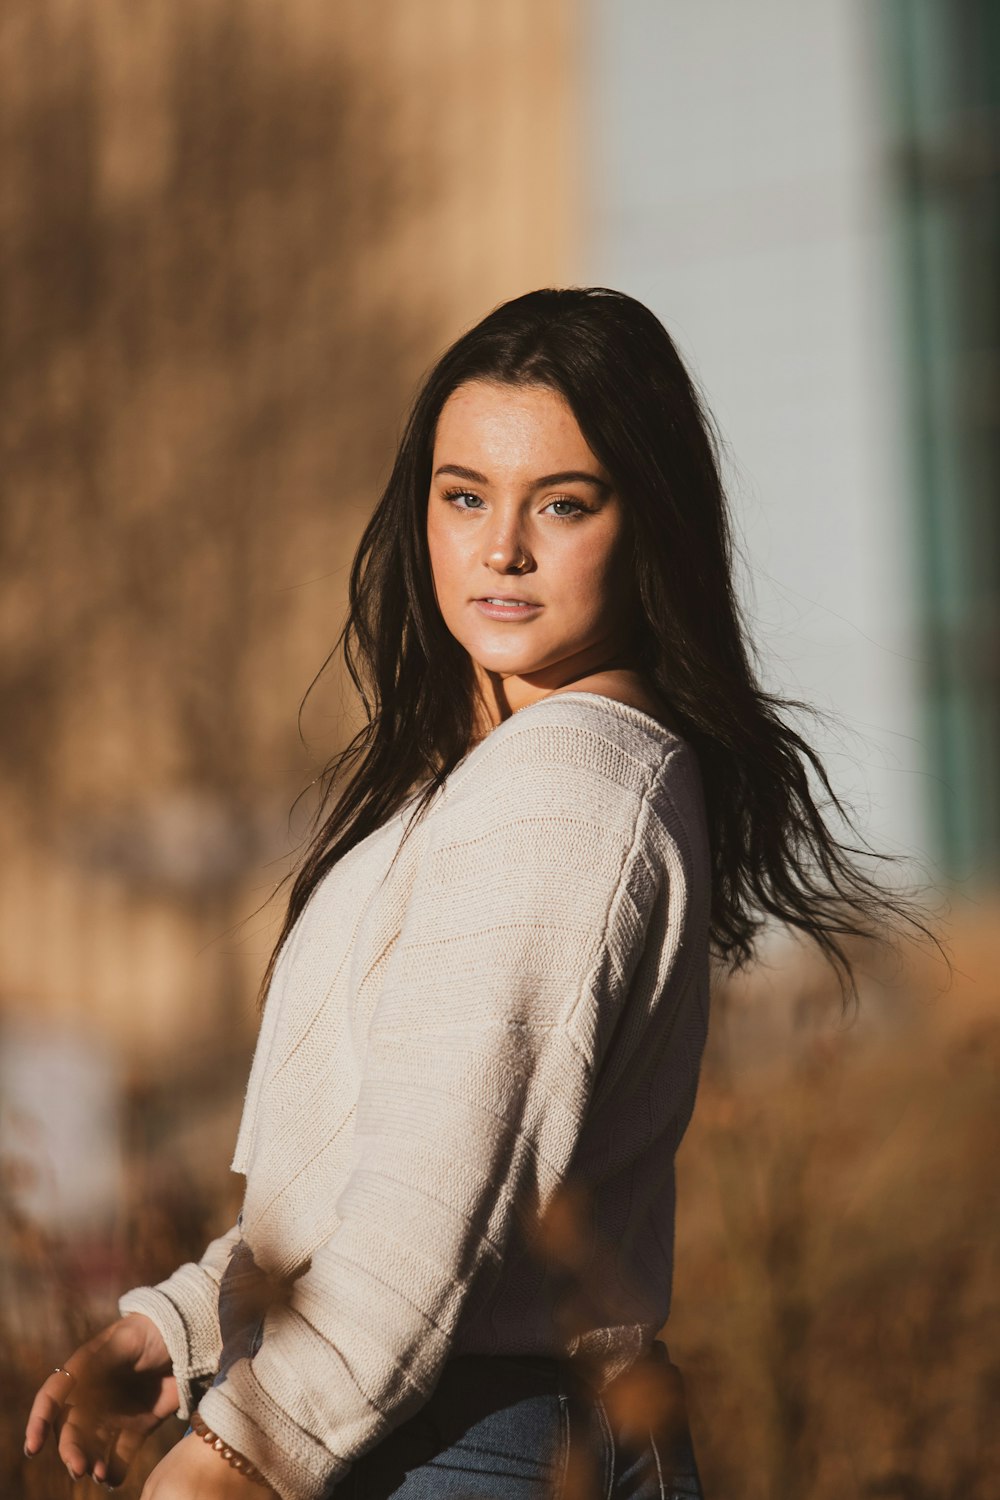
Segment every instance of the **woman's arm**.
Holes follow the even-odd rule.
[[[177,1386],[178,1400],[177,1415],[184,1419],[188,1417],[218,1369],[222,1344],[218,1308],[219,1284],[232,1250],[240,1237],[239,1221],[212,1241],[199,1261],[182,1265],[169,1277],[155,1286],[138,1287],[122,1295],[118,1304],[120,1314],[141,1313],[150,1319],[159,1329],[168,1352]]]

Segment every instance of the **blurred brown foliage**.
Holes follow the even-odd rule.
[[[371,271],[406,219],[413,194],[435,201],[434,165],[395,150],[399,103],[383,96],[386,74],[354,66],[349,35],[323,24],[319,6],[299,0],[296,26],[266,7],[221,1],[144,7],[27,0],[6,8],[0,35],[0,462],[4,491],[0,545],[0,695],[4,708],[0,779],[5,869],[44,858],[73,884],[79,934],[63,930],[63,948],[84,947],[89,914],[105,890],[121,906],[120,950],[142,907],[175,910],[195,941],[216,938],[248,913],[247,881],[288,848],[283,813],[313,768],[297,739],[297,701],[341,628],[346,562],[372,501],[418,366],[439,333],[444,308]],[[246,1014],[247,976],[239,954],[218,948],[212,995],[215,1028],[229,1030]],[[141,1001],[145,965],[133,972],[132,1002]],[[28,868],[36,887],[51,875]]]
[[[799,1500],[856,1495],[908,1500],[987,1499],[995,1494],[1000,1461],[996,1415],[1000,1391],[1000,1204],[994,1185],[1000,1138],[1000,1002],[996,909],[987,908],[949,933],[957,972],[947,988],[938,969],[868,975],[857,1020],[844,1022],[822,967],[753,975],[720,988],[696,1116],[679,1158],[678,1266],[674,1311],[664,1336],[687,1377],[696,1446],[710,1500]]]

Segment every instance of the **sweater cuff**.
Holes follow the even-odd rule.
[[[119,1314],[138,1313],[146,1315],[159,1329],[167,1347],[178,1389],[178,1417],[186,1420],[201,1398],[206,1383],[215,1377],[221,1354],[221,1337],[218,1318],[218,1288],[195,1263],[182,1267],[159,1286],[134,1288],[118,1300]]]
[[[338,1458],[298,1426],[285,1410],[275,1404],[257,1382],[243,1381],[241,1394],[253,1391],[252,1416],[227,1395],[227,1380],[210,1388],[199,1403],[199,1411],[205,1422],[223,1441],[253,1464],[283,1500],[322,1500],[353,1466],[352,1460]],[[238,1360],[230,1369],[245,1368],[250,1361]]]

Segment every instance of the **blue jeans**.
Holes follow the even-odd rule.
[[[658,1340],[648,1361],[662,1383],[671,1415],[641,1422],[636,1415],[614,1418],[615,1405],[582,1386],[564,1361],[542,1356],[458,1355],[449,1360],[432,1395],[419,1411],[356,1461],[351,1471],[329,1494],[329,1500],[470,1500],[676,1500],[703,1496],[682,1404],[681,1378]]]
[[[598,1396],[576,1373],[569,1361],[547,1356],[461,1354],[448,1359],[433,1392],[423,1406],[356,1461],[347,1475],[327,1492],[327,1500],[704,1500],[689,1435],[681,1376],[659,1339],[634,1368]],[[225,1343],[217,1384],[233,1360],[257,1352],[264,1320],[253,1294],[254,1266],[247,1247],[235,1252],[220,1289],[220,1318]]]

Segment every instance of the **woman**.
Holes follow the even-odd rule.
[[[595,288],[535,291],[499,307],[446,351],[423,385],[352,570],[344,655],[369,722],[327,772],[323,804],[263,986],[266,1002],[233,1163],[247,1181],[238,1224],[158,1287],[127,1293],[118,1319],[47,1377],[30,1411],[25,1452],[36,1454],[52,1429],[70,1473],[119,1482],[147,1433],[172,1412],[193,1424],[151,1474],[143,1500],[219,1497],[544,1497],[700,1495],[677,1374],[657,1336],[670,1308],[674,1155],[692,1110],[707,1019],[710,950],[731,969],[745,964],[769,915],[808,933],[856,992],[842,937],[870,932],[887,915],[923,923],[855,870],[823,821],[808,787],[808,761],[839,808],[819,761],[756,683],[734,597],[726,507],[706,417],[666,330],[646,308],[622,294]]]

